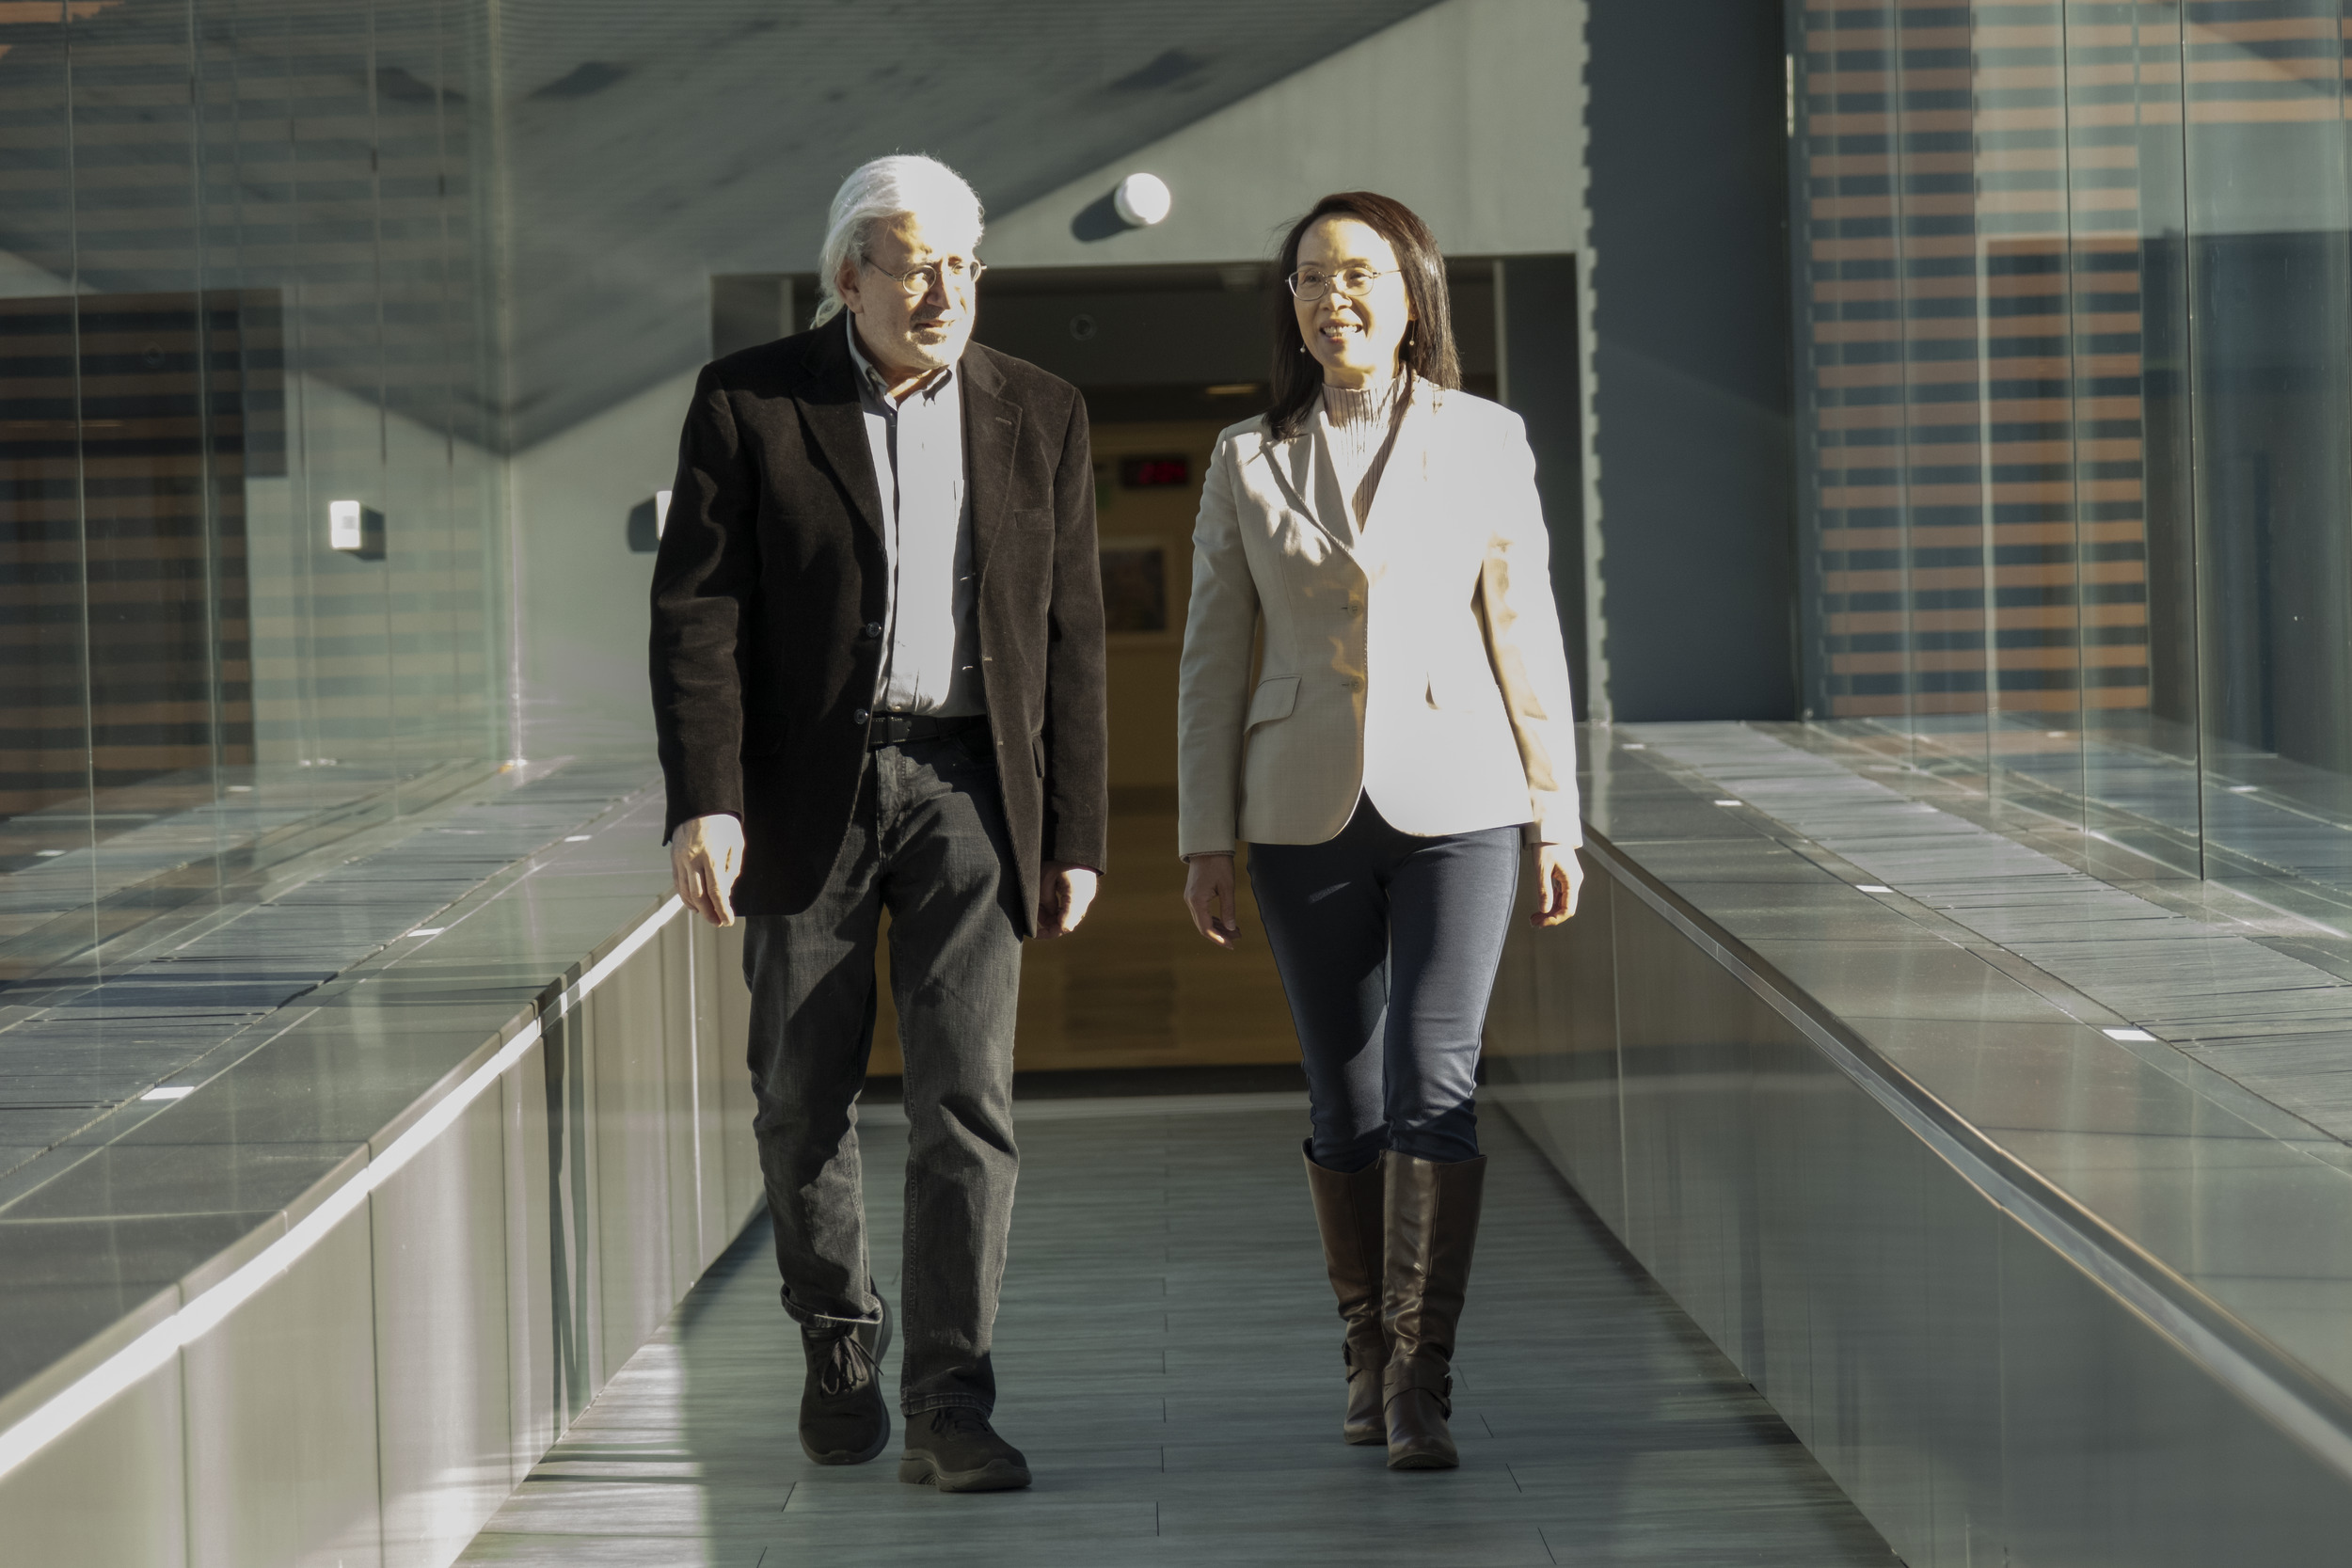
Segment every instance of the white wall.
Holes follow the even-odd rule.
[[[646,590],[652,558],[626,548],[628,509],[670,482],[692,374],[666,382],[508,460],[429,428],[330,382],[295,372],[285,377],[288,474],[246,479],[256,760],[273,765],[506,755],[510,668],[501,624],[513,613],[520,640],[524,755],[540,756],[614,751],[649,754],[651,732],[645,672]],[[389,559],[364,562],[326,546],[327,499],[357,498],[389,517]],[[9,253],[0,251],[0,298],[71,293],[71,284]],[[520,590],[510,607],[501,507],[512,517]]]
[[[993,266],[1051,266],[1236,261],[1266,258],[1284,226],[1320,196],[1333,190],[1371,188],[1403,200],[1429,221],[1444,250],[1462,255],[1541,254],[1583,248],[1583,5],[1566,0],[1447,0],[1019,209],[993,216],[983,252]],[[1089,244],[1071,234],[1072,218],[1137,169],[1157,174],[1172,187],[1175,206],[1163,224]]]
[[[245,481],[256,760],[268,764],[496,757],[503,752],[504,675],[498,596],[503,571],[497,457],[333,383],[296,372],[285,377],[287,473]],[[388,559],[365,562],[327,547],[327,501],[359,499],[387,516]]]
[[[392,761],[493,755],[501,752],[504,684],[496,588],[501,568],[497,458],[329,381],[295,371],[284,376],[286,473],[245,478],[245,529],[256,761],[267,765]],[[328,499],[358,499],[389,517],[389,559],[364,562],[326,547],[326,506]],[[76,293],[72,283],[15,253],[0,250],[0,298],[49,298]]]
[[[508,467],[511,513],[519,543],[525,754],[533,757],[620,751],[650,755],[652,728],[647,673],[648,593],[653,556],[629,552],[625,530],[630,508],[673,482],[680,429],[696,377],[691,372],[670,379],[512,457]]]

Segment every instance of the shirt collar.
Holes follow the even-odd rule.
[[[918,393],[929,400],[944,389],[954,375],[957,367],[950,365],[940,369],[928,377],[914,384],[903,397],[894,399],[886,388],[886,384],[880,372],[865,354],[854,325],[854,317],[845,310],[841,315],[846,324],[846,335],[854,364],[864,385],[886,406],[901,406]]]

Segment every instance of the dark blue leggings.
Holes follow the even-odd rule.
[[[1475,1075],[1484,1022],[1515,901],[1521,852],[1516,826],[1433,837],[1406,834],[1388,824],[1366,797],[1338,837],[1316,845],[1251,844],[1248,870],[1299,1037],[1311,1101],[1311,1156],[1319,1165],[1343,1172],[1363,1169],[1387,1148],[1441,1164],[1476,1158]]]

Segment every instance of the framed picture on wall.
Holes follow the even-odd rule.
[[[1098,542],[1106,632],[1112,636],[1167,634],[1170,626],[1166,544],[1158,540],[1105,538]]]

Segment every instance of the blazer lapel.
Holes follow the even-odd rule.
[[[806,425],[850,499],[859,518],[879,542],[882,537],[882,506],[872,451],[846,335],[850,319],[845,311],[841,332],[819,333],[803,365],[807,380],[795,397]]]
[[[1338,488],[1327,459],[1318,459],[1320,446],[1311,423],[1308,430],[1285,441],[1277,441],[1268,430],[1261,432],[1262,454],[1289,503],[1330,537],[1342,551],[1353,556],[1356,540],[1343,501],[1332,510]]]
[[[1358,527],[1351,500],[1342,487],[1327,436],[1323,433],[1319,413],[1316,425],[1302,443],[1310,449],[1315,517],[1318,523],[1351,550],[1361,542],[1362,531]]]
[[[1001,396],[1002,377],[982,351],[967,350],[958,367],[962,411],[965,463],[972,504],[974,571],[984,574],[992,549],[1007,524],[1022,413],[1019,404]]]

